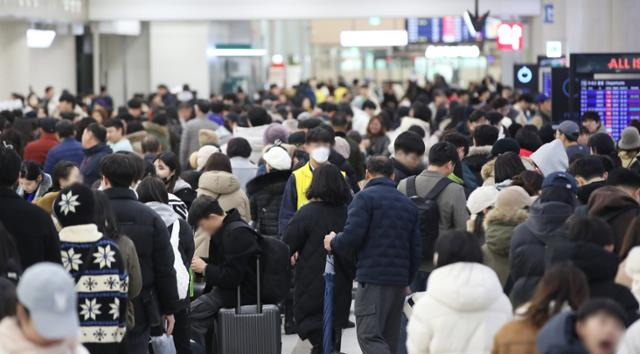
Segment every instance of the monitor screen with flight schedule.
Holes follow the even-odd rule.
[[[640,119],[640,78],[635,79],[606,80],[586,79],[580,80],[579,102],[580,108],[580,115],[587,111],[595,111],[599,113],[602,122],[616,142],[621,134],[622,130],[628,126],[630,121],[634,119]]]

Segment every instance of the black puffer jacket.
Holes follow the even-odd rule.
[[[151,290],[156,293],[159,301],[161,312],[165,314],[171,314],[175,313],[178,301],[176,276],[174,268],[174,256],[168,231],[161,217],[149,207],[138,201],[134,191],[128,188],[109,188],[104,191],[109,198],[117,219],[120,231],[127,236],[134,242],[140,263],[143,283],[142,294]],[[136,328],[140,324],[144,326],[145,321],[140,318],[145,313],[137,311],[140,306],[136,306]]]
[[[246,188],[247,195],[250,201],[251,212],[251,216],[257,230],[263,235],[274,236],[278,235],[278,217],[283,193],[288,179],[292,172],[290,169],[283,171],[276,171],[255,177],[247,183]]]
[[[224,307],[235,307],[237,302],[237,286],[241,286],[242,304],[255,304],[257,300],[256,256],[260,251],[256,235],[246,228],[239,228],[229,233],[229,225],[233,222],[243,222],[239,212],[235,209],[231,209],[224,219],[222,227],[212,236],[209,246],[209,253],[210,257],[205,271],[206,283],[205,292],[211,291],[213,287],[217,287],[222,297]]]
[[[0,188],[0,221],[11,235],[13,236],[20,258],[22,269],[26,269],[35,263],[44,261],[57,263],[61,263],[59,239],[58,235],[50,216],[43,210],[37,206],[28,202],[19,196],[14,191],[7,188]]]
[[[310,333],[321,330],[323,325],[323,298],[325,284],[323,276],[327,254],[324,248],[324,236],[332,231],[339,232],[343,229],[347,216],[347,206],[335,206],[322,202],[312,202],[299,209],[291,220],[283,240],[289,245],[291,253],[299,252],[299,258],[296,266],[295,281],[294,312],[298,333],[302,339],[307,338]],[[335,275],[333,323],[334,328],[343,328],[347,324],[351,300],[351,293],[352,283],[355,276],[355,266],[353,257],[344,254],[334,253]]]
[[[483,181],[481,173],[482,168],[491,158],[491,152],[492,146],[486,145],[488,146],[474,146],[470,147],[468,155],[462,160],[469,168],[473,173],[479,186]]]
[[[550,259],[552,263],[570,261],[583,271],[588,279],[590,290],[590,298],[607,298],[617,302],[624,308],[627,313],[627,325],[633,323],[638,317],[638,303],[628,287],[615,283],[615,279],[618,269],[619,260],[616,254],[605,250],[600,246],[594,244],[583,242],[568,242],[557,246],[552,250]]]
[[[515,228],[511,243],[509,263],[511,277],[514,283],[510,296],[515,308],[529,300],[545,270],[545,254],[547,247],[566,239],[568,232],[565,222],[573,213],[573,206],[559,202],[540,203],[539,198],[531,207],[526,221]]]

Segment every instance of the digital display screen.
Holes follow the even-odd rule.
[[[514,64],[514,89],[517,89],[524,93],[528,93],[532,95],[536,95],[539,91],[538,72],[538,66],[534,64]]]
[[[455,43],[474,42],[477,40],[471,34],[462,16],[443,16],[445,17],[423,18],[408,18],[406,21],[406,27],[408,34],[408,39],[409,43]],[[484,34],[485,39],[495,38],[495,22],[491,19],[487,19]]]
[[[542,93],[549,97],[551,97],[552,85],[551,80],[552,80],[550,71],[543,71],[542,74]]]
[[[629,123],[632,119],[640,119],[640,78],[635,79],[615,80],[581,80],[579,85],[580,99],[580,115],[587,111],[594,111],[598,112],[604,125],[615,141],[618,140],[623,129],[627,127]]]
[[[570,91],[570,77],[569,68],[551,68],[551,87],[552,117],[555,123],[556,123],[566,120],[573,120],[579,122],[579,117],[569,111]]]

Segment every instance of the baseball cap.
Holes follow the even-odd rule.
[[[273,168],[277,170],[287,170],[291,169],[292,159],[285,147],[275,145],[267,149],[263,156],[264,161]]]
[[[546,176],[543,181],[542,188],[553,187],[559,187],[568,189],[575,193],[577,192],[577,183],[574,177],[569,174],[565,172],[555,172]]]
[[[533,202],[536,197],[531,197],[526,191],[526,190],[519,186],[509,186],[498,193],[495,204],[495,208],[512,211],[518,210],[530,206]]]
[[[46,133],[55,133],[56,131],[55,127],[58,121],[57,119],[49,117],[45,118],[44,118],[39,121],[39,127],[43,129]]]
[[[77,297],[74,280],[62,266],[48,262],[42,262],[29,267],[24,273],[17,287],[17,297],[20,303],[29,310],[30,316],[39,335],[49,340],[59,340],[76,336],[79,330],[79,324],[76,310],[77,306]]]
[[[467,208],[471,214],[476,214],[480,212],[486,208],[491,207],[495,204],[499,191],[493,186],[482,186],[475,189],[469,196],[467,203]]]
[[[579,135],[580,131],[578,124],[574,122],[569,120],[565,120],[559,124],[553,126],[554,129],[559,131],[563,134],[577,139]]]
[[[538,103],[538,104],[546,101],[550,99],[547,95],[543,94],[539,94],[536,98],[536,103]]]

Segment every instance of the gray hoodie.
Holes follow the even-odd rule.
[[[565,172],[569,166],[567,154],[563,144],[560,140],[556,139],[553,141],[543,145],[530,156],[545,177],[546,176],[554,172]]]

